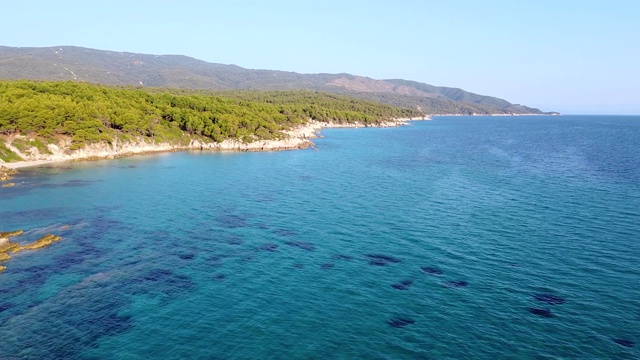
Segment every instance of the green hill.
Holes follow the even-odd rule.
[[[445,114],[449,113],[472,114],[520,114],[525,113],[542,114],[540,110],[512,104],[505,100],[471,93],[460,89],[434,86],[417,82],[397,79],[389,80],[379,80],[347,74],[300,74],[292,72],[268,70],[251,70],[232,65],[215,64],[180,55],[150,55],[122,52],[117,52],[67,46],[39,48],[0,47],[0,79],[27,79],[52,81],[69,80],[110,85],[210,90],[309,90],[336,93],[367,100],[419,110],[427,114]]]

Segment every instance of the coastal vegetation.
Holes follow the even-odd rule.
[[[359,123],[367,125],[374,125],[397,118],[422,117],[421,112],[333,94],[313,91],[241,91],[206,94],[179,90],[120,87],[74,82],[43,82],[22,80],[18,81],[0,81],[0,136],[13,137],[12,146],[21,151],[35,148],[41,153],[47,153],[47,144],[55,143],[62,137],[71,138],[70,150],[80,149],[91,143],[111,143],[117,140],[128,141],[143,138],[151,142],[186,143],[195,138],[213,142],[221,142],[227,139],[235,139],[244,142],[279,139],[287,136],[282,132],[313,120],[338,123]],[[13,152],[0,141],[0,160],[7,162],[18,160]],[[29,138],[16,138],[21,133]]]

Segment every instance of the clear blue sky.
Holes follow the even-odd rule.
[[[271,0],[182,1],[146,0],[77,1],[63,0],[51,1],[23,0],[2,3],[3,20],[0,24],[0,46],[40,46],[71,45],[110,50],[157,54],[181,54],[216,63],[234,64],[248,68],[273,69],[309,73],[334,73],[345,72],[379,79],[402,78],[443,86],[459,87],[472,92],[504,98],[512,102],[568,113],[640,114],[640,0],[624,0],[501,0],[474,1],[344,0]]]

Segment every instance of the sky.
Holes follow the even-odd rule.
[[[292,71],[302,73],[348,73],[379,79],[401,78],[441,86],[457,87],[476,93],[493,96],[544,110],[575,114],[640,114],[640,0],[487,0],[483,1],[379,0],[251,0],[199,1],[131,0],[55,1],[21,0],[2,3],[3,20],[0,24],[0,45],[26,47],[69,45],[99,49],[161,55],[176,54],[189,56],[213,63],[234,64],[247,68]]]

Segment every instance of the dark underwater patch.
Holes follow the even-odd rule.
[[[113,292],[111,288],[105,286],[111,284],[107,279],[94,282],[82,282],[66,288],[56,295],[46,301],[29,305],[28,310],[13,316],[13,326],[0,326],[0,338],[2,338],[2,357],[12,358],[18,354],[28,354],[28,358],[41,359],[65,359],[80,358],[82,353],[96,345],[99,339],[105,336],[114,336],[130,329],[135,325],[132,317],[119,314],[128,307],[129,303],[119,292]]]
[[[354,259],[354,257],[349,255],[336,254],[338,255],[332,255],[332,259],[337,260],[341,260],[350,261]]]
[[[400,318],[395,318],[391,319],[387,322],[391,327],[398,328],[402,328],[415,323],[415,320],[410,318],[402,317]]]
[[[179,258],[183,260],[193,260],[195,258],[195,254],[193,253],[184,253],[186,254],[182,254],[178,255]]]
[[[408,290],[413,283],[413,281],[409,280],[403,280],[403,281],[391,285],[392,288],[399,290]]]
[[[125,225],[122,221],[102,215],[99,215],[91,220],[89,225],[90,231],[91,229],[90,236],[93,238],[98,238],[107,232],[114,230],[120,230]]]
[[[332,268],[336,265],[335,264],[329,263],[325,263],[320,266],[320,269],[325,270],[327,270]]]
[[[553,316],[551,311],[550,309],[542,308],[529,308],[529,312],[535,315],[542,316],[540,317],[550,318]]]
[[[6,302],[4,303],[0,303],[0,313],[1,313],[10,309],[14,306],[14,304]]]
[[[226,275],[224,274],[217,274],[213,276],[212,275],[212,279],[215,281],[221,281],[225,279],[226,277]]]
[[[631,348],[635,346],[635,342],[631,341],[632,340],[624,339],[617,338],[612,340],[614,341],[614,342],[622,346],[629,348]]]
[[[68,252],[57,256],[53,259],[57,262],[55,266],[58,269],[64,269],[72,266],[81,264],[87,261],[92,260],[98,259],[106,255],[106,252],[92,245],[85,245],[82,249],[75,251]]]
[[[533,295],[534,299],[552,305],[557,305],[564,304],[566,300],[562,298],[551,294],[544,293],[542,294],[535,294]]]

